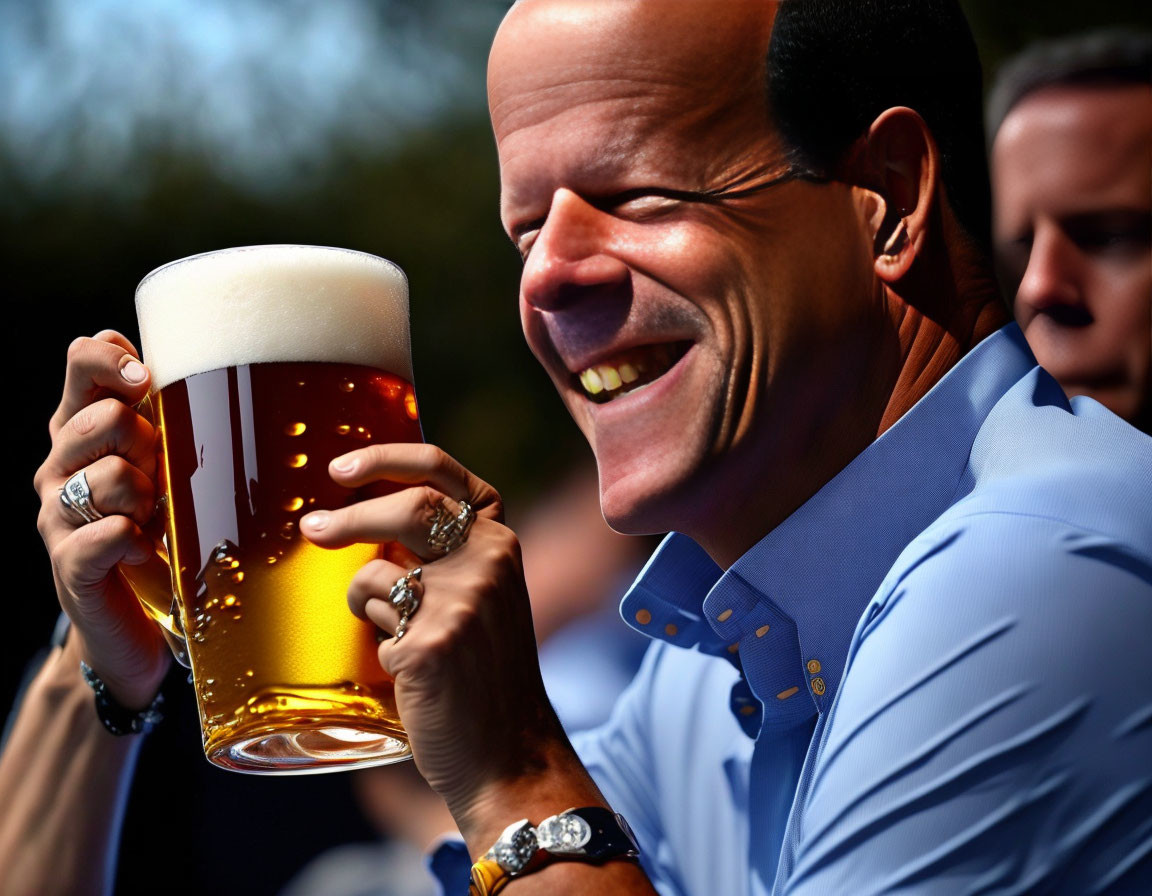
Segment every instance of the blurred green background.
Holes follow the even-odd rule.
[[[9,396],[15,412],[6,430],[16,452],[16,509],[8,524],[10,544],[29,564],[17,566],[0,653],[0,711],[8,707],[28,658],[47,640],[56,614],[49,565],[33,526],[39,505],[30,478],[48,450],[47,421],[59,398],[66,347],[73,338],[113,326],[135,339],[133,287],[150,269],[178,257],[227,246],[284,242],[344,246],[390,257],[407,271],[411,285],[413,353],[425,434],[505,493],[511,517],[586,448],[520,339],[517,309],[518,258],[499,228],[495,156],[482,95],[488,41],[509,2],[499,0],[0,0],[0,242],[8,353],[21,372]],[[224,775],[205,787],[178,786],[161,796],[194,818],[225,810],[248,829],[271,823],[270,807],[287,792],[315,818],[294,820],[296,836],[276,839],[283,855],[235,867],[224,885],[193,852],[176,861],[174,892],[215,884],[219,892],[273,893],[310,850],[364,832],[334,824],[323,813],[353,812],[345,797],[328,795],[335,784],[254,782]],[[1104,25],[1149,25],[1148,3],[1138,0],[1084,2],[964,0],[990,78],[1001,60],[1033,39]],[[195,720],[183,717],[171,741],[193,743],[187,759],[156,749],[150,773],[183,779],[180,762],[195,763]],[[138,855],[156,851],[180,831],[149,831],[130,817],[126,848]],[[122,871],[121,892],[135,892],[131,868]]]

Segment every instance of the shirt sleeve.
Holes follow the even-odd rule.
[[[914,542],[862,619],[849,654],[848,667],[816,758],[802,811],[794,864],[782,891],[795,896],[834,893],[939,893],[986,893],[1152,893],[1152,562],[1146,548],[1040,516],[983,513],[965,517]]]
[[[472,861],[464,841],[461,837],[445,836],[434,844],[424,858],[425,866],[437,885],[437,896],[467,896],[469,889]]]
[[[654,679],[667,645],[654,643],[646,653],[637,675],[619,699],[608,722],[598,728],[573,736],[573,744],[583,763],[614,810],[626,819],[636,837],[641,853],[640,862],[656,890],[663,896],[680,896],[682,890],[675,884],[676,874],[660,822],[655,787],[654,771],[656,764],[652,755],[651,714],[656,703]]]

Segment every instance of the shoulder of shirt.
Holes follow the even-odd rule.
[[[1152,544],[1152,516],[1146,510],[1152,496],[1152,438],[1123,421],[1093,400],[1080,397],[1065,402],[1054,380],[1038,367],[1006,393],[985,420],[971,448],[966,471],[958,489],[958,498],[926,532],[947,527],[953,520],[978,513],[1017,514],[1061,520],[1071,526],[1134,537],[1143,545]]]
[[[865,612],[857,639],[867,636],[869,626],[895,598],[906,598],[909,591],[929,592],[931,601],[994,599],[1002,589],[1014,588],[1025,603],[1040,590],[1060,587],[1062,571],[1091,559],[1102,577],[1110,570],[1132,575],[1152,599],[1152,444],[1151,439],[1093,402],[1074,399],[1071,407],[1033,406],[1022,416],[1018,406],[996,419],[1001,407],[995,409],[973,447],[963,495],[903,550]],[[1017,388],[1031,388],[1023,381]]]
[[[1076,397],[1069,403],[1058,403],[1047,392],[1058,387],[1039,367],[1010,390],[989,415],[976,438],[954,502],[911,545],[894,569],[926,552],[939,553],[939,544],[953,539],[958,530],[988,529],[1008,538],[1016,536],[1038,553],[1029,559],[1041,559],[1053,546],[1035,544],[1026,537],[1035,527],[1060,528],[1068,532],[1096,533],[1128,547],[1152,563],[1152,439],[1090,399]]]

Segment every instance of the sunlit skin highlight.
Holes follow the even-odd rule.
[[[979,279],[978,299],[965,303],[955,297],[957,259],[944,256],[944,237],[954,224],[941,200],[934,155],[910,173],[870,151],[855,154],[852,174],[823,184],[796,178],[759,191],[753,188],[788,174],[785,152],[766,112],[763,64],[776,4],[719,0],[691,4],[528,0],[510,12],[494,44],[489,71],[489,100],[500,157],[503,223],[525,259],[519,302],[525,335],[597,455],[603,509],[611,525],[625,532],[684,531],[726,566],[802,503],[915,402],[975,341],[1002,320],[989,278]],[[633,346],[679,341],[692,345],[670,372],[641,390],[603,404],[591,402],[573,374]],[[877,260],[874,242],[896,193],[907,208],[908,240],[894,259]],[[915,117],[897,115],[882,130],[886,146],[909,134],[897,152],[915,153]],[[900,293],[930,284],[930,302]],[[902,179],[909,184],[894,191],[887,183]]]

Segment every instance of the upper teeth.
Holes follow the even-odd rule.
[[[640,372],[634,364],[626,362],[618,366],[602,364],[587,368],[578,375],[584,389],[591,395],[595,395],[605,391],[613,391],[619,389],[622,385],[634,382],[639,378]]]

